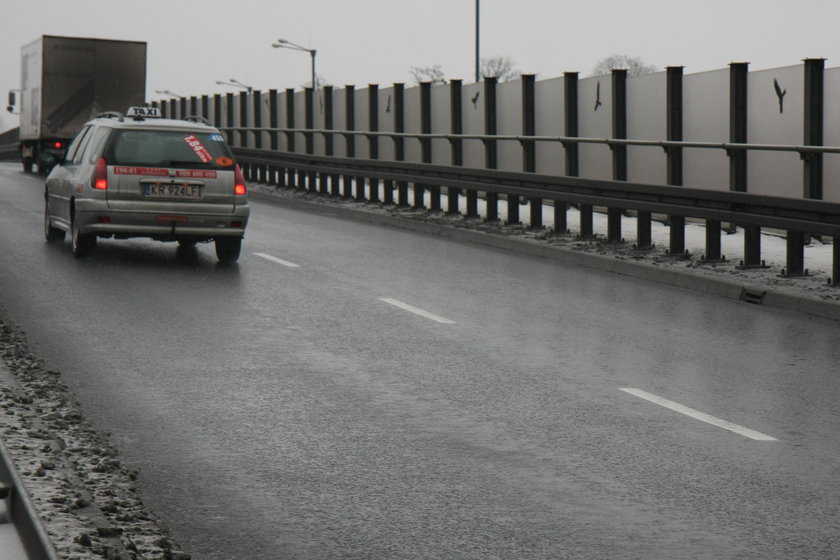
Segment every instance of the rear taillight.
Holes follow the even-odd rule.
[[[59,149],[63,147],[63,146],[62,142],[58,141],[55,141],[54,146],[57,149]]]
[[[104,190],[108,189],[107,172],[108,164],[104,158],[100,158],[97,162],[95,171],[91,185],[95,189]]]
[[[247,191],[244,177],[238,164],[237,164],[234,169],[235,185],[234,189],[235,195],[246,195]]]

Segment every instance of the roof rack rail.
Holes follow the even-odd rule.
[[[190,115],[183,118],[184,121],[201,123],[210,126],[211,124],[207,119],[201,116],[194,115]]]
[[[114,111],[107,111],[98,114],[95,118],[113,118],[118,119],[121,123],[124,119],[124,114]]]

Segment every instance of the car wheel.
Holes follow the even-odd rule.
[[[50,222],[50,217],[48,203],[45,202],[44,221],[44,230],[46,241],[51,243],[64,241],[65,233],[63,230],[53,227]]]
[[[220,263],[227,264],[235,262],[238,260],[241,250],[241,246],[242,238],[236,237],[222,237],[215,239],[215,246],[217,258]]]
[[[71,230],[72,232],[72,252],[78,259],[92,253],[96,246],[96,236],[92,234],[83,234],[79,232],[75,211],[74,210]]]

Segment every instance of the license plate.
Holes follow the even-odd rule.
[[[168,198],[194,200],[200,199],[200,186],[196,185],[161,183],[144,183],[144,197],[149,198]]]

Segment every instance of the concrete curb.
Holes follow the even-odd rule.
[[[261,185],[250,185],[249,196],[255,199],[309,212],[367,223],[382,225],[488,247],[516,252],[567,264],[585,267],[687,289],[695,292],[738,300],[742,300],[745,290],[763,293],[762,306],[796,312],[840,322],[840,303],[773,291],[762,286],[729,280],[714,278],[684,270],[675,270],[643,263],[619,259],[612,256],[588,253],[524,238],[500,235],[443,224],[412,219],[408,216],[400,216],[352,207],[348,204],[325,202],[275,194],[274,188]]]

